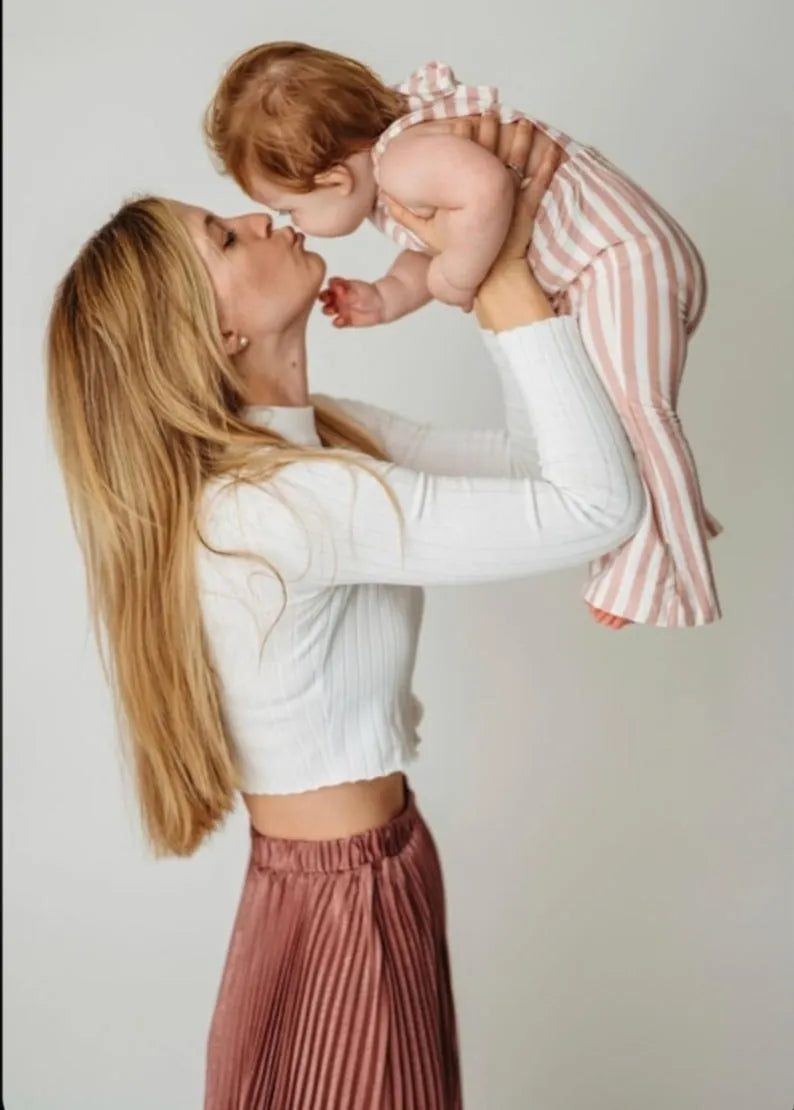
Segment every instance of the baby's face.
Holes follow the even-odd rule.
[[[258,202],[278,213],[288,216],[294,225],[306,235],[321,237],[334,237],[346,235],[356,230],[371,213],[375,203],[377,191],[370,153],[361,150],[316,178],[316,187],[308,193],[289,190],[255,172],[250,183],[250,195]]]
[[[295,193],[257,182],[251,191],[254,200],[281,215],[289,216],[290,221],[305,235],[317,235],[324,239],[333,239],[337,235],[348,235],[360,225],[372,211],[372,205],[362,213],[362,204],[354,195],[340,196],[332,185],[322,185],[308,193]]]

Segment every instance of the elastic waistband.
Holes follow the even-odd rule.
[[[385,825],[347,838],[318,841],[285,839],[266,836],[251,827],[251,858],[255,866],[272,870],[325,873],[352,870],[399,854],[409,842],[421,820],[412,791],[406,782],[404,808]]]

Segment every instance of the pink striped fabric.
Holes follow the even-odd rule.
[[[313,842],[272,839],[253,832],[251,857],[210,1033],[204,1110],[461,1110],[461,1099],[456,1029],[446,940],[443,883],[434,842],[408,790],[405,810],[386,826],[345,840]]]
[[[434,61],[416,71],[394,89],[404,96],[408,111],[381,134],[372,151],[376,179],[378,179],[380,158],[391,140],[413,125],[432,120],[447,119],[490,112],[498,114],[501,122],[508,123],[524,118],[521,113],[507,107],[500,102],[498,90],[491,86],[467,86],[458,82],[450,66],[442,62]],[[392,219],[382,198],[378,197],[371,219],[374,224],[402,247],[422,251],[425,246],[404,227]],[[537,121],[533,121],[537,127],[554,139],[564,150],[573,152],[579,146],[565,134]]]
[[[541,205],[529,253],[529,264],[558,311],[572,313],[579,321],[585,346],[624,424],[636,454],[647,495],[647,512],[634,538],[593,565],[583,596],[590,605],[635,622],[664,627],[687,627],[708,624],[721,616],[707,542],[722,530],[704,506],[696,466],[675,408],[689,340],[702,316],[706,298],[705,268],[695,247],[677,223],[644,192],[594,150],[533,119],[535,126],[559,143],[566,155]],[[449,67],[433,61],[397,88],[407,97],[409,112],[383,133],[373,151],[376,166],[389,140],[417,122],[494,111],[507,123],[522,115],[500,104],[497,89],[459,85]],[[380,203],[372,220],[402,246],[421,250],[421,244],[392,220]]]

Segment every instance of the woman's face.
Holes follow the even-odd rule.
[[[178,211],[207,267],[217,300],[221,329],[230,354],[238,350],[241,336],[252,343],[267,337],[276,337],[298,327],[303,328],[322,284],[326,264],[319,254],[304,250],[302,235],[287,227],[274,231],[271,218],[264,214],[252,214],[226,219],[198,207],[179,204]]]

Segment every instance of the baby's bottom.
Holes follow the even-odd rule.
[[[720,613],[707,544],[721,529],[704,508],[695,463],[675,408],[689,337],[701,314],[705,295],[703,267],[693,249],[684,290],[667,245],[655,239],[641,239],[615,245],[597,257],[567,293],[578,317],[585,345],[623,422],[635,451],[648,500],[645,515],[637,532],[625,545],[594,563],[584,596],[599,620],[614,627],[632,621],[671,628],[701,625],[719,619]]]

